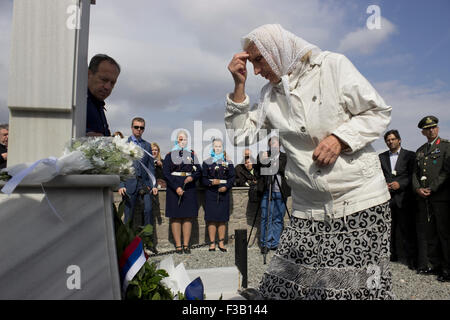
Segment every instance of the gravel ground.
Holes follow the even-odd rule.
[[[450,282],[442,283],[436,280],[436,276],[432,275],[419,275],[414,271],[409,269],[404,264],[395,262],[391,264],[393,287],[393,291],[397,299],[402,300],[450,300]],[[224,253],[216,249],[216,252],[209,252],[207,247],[203,247],[191,250],[191,254],[172,254],[175,266],[183,262],[186,269],[197,269],[234,266],[235,257],[234,243],[227,244],[228,252]],[[260,280],[270,261],[274,254],[273,250],[267,256],[267,264],[264,265],[263,257],[258,247],[254,246],[248,249],[248,287],[257,287]],[[149,258],[152,261],[159,262],[168,256],[158,256]],[[169,248],[157,248],[161,252],[173,250],[173,247]]]

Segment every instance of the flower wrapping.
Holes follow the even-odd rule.
[[[10,194],[20,182],[29,184],[42,183],[49,181],[58,175],[77,174],[94,174],[119,175],[123,181],[134,174],[133,160],[141,160],[144,154],[142,149],[134,143],[128,142],[126,138],[122,139],[118,136],[114,137],[86,137],[75,139],[69,142],[60,158],[51,157],[39,160],[31,164],[19,164],[2,170],[2,172],[6,172],[11,178],[1,191]]]
[[[118,136],[113,137],[80,138],[72,141],[66,148],[65,155],[78,151],[82,152],[85,158],[92,166],[89,168],[85,167],[80,172],[94,174],[115,174],[120,176],[122,180],[134,174],[133,160],[139,160],[143,157],[144,153],[142,149],[134,143],[128,142],[126,138],[121,138]]]

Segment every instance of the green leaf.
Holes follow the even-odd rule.
[[[161,300],[161,295],[157,292],[153,295],[152,300]]]

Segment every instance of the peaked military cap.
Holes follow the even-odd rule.
[[[439,120],[435,117],[430,115],[431,116],[427,116],[422,119],[421,120],[418,124],[418,128],[423,129],[429,128],[437,126]]]

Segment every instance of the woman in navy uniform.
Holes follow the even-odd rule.
[[[210,243],[210,251],[215,251],[215,241],[216,231],[218,232],[219,240],[219,249],[223,252],[227,251],[224,244],[226,228],[226,224],[229,220],[230,210],[230,194],[235,178],[235,172],[233,164],[226,159],[226,154],[223,150],[223,144],[221,139],[213,139],[213,148],[211,151],[211,157],[204,161],[202,167],[203,170],[202,181],[206,188],[205,195],[205,220],[207,224]]]
[[[185,131],[179,131],[177,134],[177,140],[174,147],[171,152],[166,155],[163,164],[163,171],[165,179],[167,183],[166,196],[166,217],[170,218],[171,231],[175,242],[177,253],[190,253],[189,245],[192,227],[192,218],[197,217],[198,211],[197,192],[195,182],[201,178],[201,167],[197,158],[193,151],[186,148],[187,144],[187,135]],[[181,234],[183,234],[183,247],[181,244]]]

